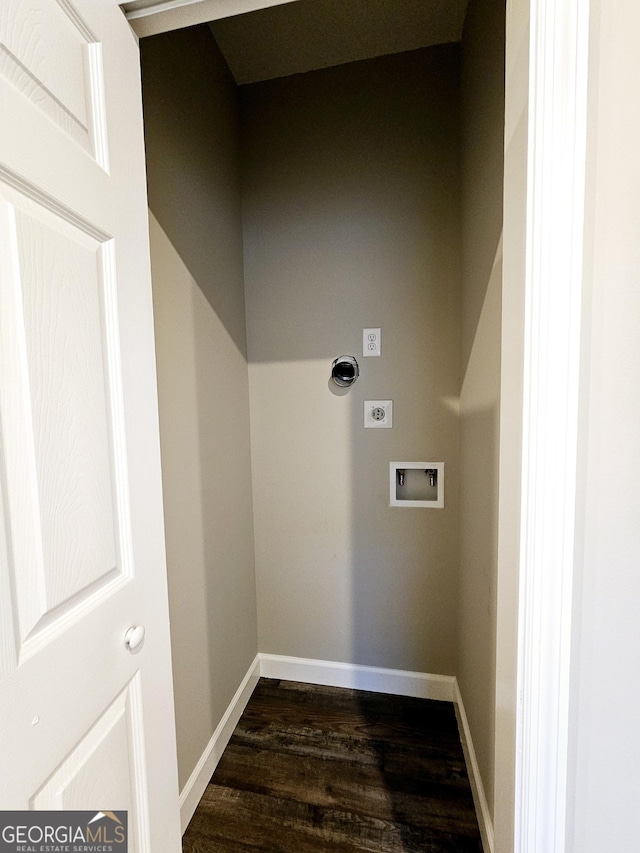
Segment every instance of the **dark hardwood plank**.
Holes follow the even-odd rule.
[[[432,780],[423,772],[421,779],[412,778],[400,768],[395,773],[367,764],[344,760],[326,759],[321,756],[303,756],[260,752],[230,743],[225,755],[221,770],[213,779],[221,786],[279,797],[329,808],[340,808],[388,820],[394,820],[400,808],[406,821],[417,824],[454,821],[460,825],[468,820],[469,814],[468,788]],[[247,767],[251,767],[251,779],[247,778]]]
[[[183,853],[240,853],[262,851],[270,853],[447,853],[455,851],[481,853],[482,848],[453,707],[448,703],[271,680],[261,679],[236,729],[184,837]]]

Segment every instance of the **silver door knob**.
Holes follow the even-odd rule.
[[[139,626],[133,626],[128,629],[123,640],[130,651],[133,651],[141,645],[144,639],[145,633],[145,627],[141,625]]]

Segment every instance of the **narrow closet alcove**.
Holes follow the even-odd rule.
[[[493,812],[498,455],[504,106],[504,1],[450,2],[448,18],[429,18],[443,4],[398,0],[374,2],[298,1],[142,39],[141,48],[165,515],[182,822],[198,800],[201,775],[215,758],[215,739],[229,724],[229,709],[251,686],[258,653],[267,674],[283,659],[323,662],[456,678],[464,704],[488,814]],[[389,463],[399,459],[444,461],[447,501],[443,509],[389,507]],[[348,393],[334,393],[329,380],[332,360],[345,352],[357,356],[362,374]],[[393,429],[363,429],[365,400],[393,400]],[[362,329],[381,328],[381,357],[362,358]]]

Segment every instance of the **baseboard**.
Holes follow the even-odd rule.
[[[223,753],[255,687],[260,676],[260,656],[256,656],[213,734],[194,770],[185,785],[180,795],[181,832],[184,833]]]
[[[483,845],[484,853],[494,853],[494,834],[492,818],[490,814],[473,744],[470,729],[457,679],[455,679],[454,690],[454,703],[459,727],[460,735],[469,777]]]
[[[377,692],[454,702],[455,677],[352,664],[259,653],[260,675],[263,677],[340,687],[352,688]]]

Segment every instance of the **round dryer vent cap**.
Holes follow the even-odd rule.
[[[334,382],[341,387],[348,387],[355,383],[359,375],[359,366],[354,356],[344,355],[333,361],[331,375]]]

